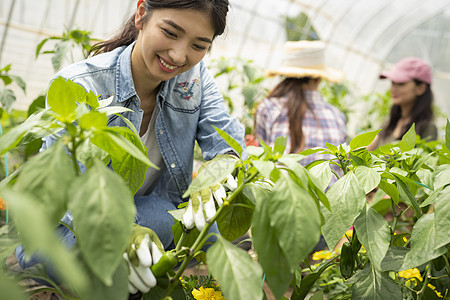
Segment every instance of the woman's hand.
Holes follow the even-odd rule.
[[[155,276],[151,271],[150,267],[158,262],[163,255],[164,251],[162,244],[154,231],[148,228],[135,224],[133,226],[132,232],[127,250],[123,255],[124,259],[128,262],[129,270],[129,280],[128,289],[130,293],[135,294],[138,290],[146,294],[152,287],[156,286],[157,282]]]

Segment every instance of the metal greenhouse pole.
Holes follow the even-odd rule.
[[[2,40],[0,46],[0,67],[1,65],[1,60],[3,51],[7,36],[8,29],[9,27],[13,12],[16,1],[17,0],[12,0],[9,11],[7,20],[3,33]]]

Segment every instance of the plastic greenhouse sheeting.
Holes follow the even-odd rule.
[[[241,57],[252,60],[263,68],[276,66],[281,60],[281,45],[287,40],[286,25],[286,17],[294,17],[302,13],[307,15],[310,23],[301,32],[302,38],[311,37],[310,28],[315,28],[318,38],[327,43],[327,62],[330,66],[344,71],[348,82],[358,95],[364,95],[374,91],[386,91],[389,87],[389,81],[378,80],[378,73],[404,56],[418,56],[430,63],[433,68],[433,90],[436,96],[436,103],[444,113],[450,116],[450,102],[447,98],[450,92],[450,0],[377,0],[313,0],[230,0],[231,6],[228,22],[228,29],[223,37],[217,39],[207,60],[223,56],[228,57]],[[18,91],[18,107],[25,107],[38,95],[44,91],[51,77],[54,73],[51,63],[51,55],[42,55],[35,60],[36,45],[43,39],[50,36],[59,35],[67,28],[92,31],[92,37],[103,39],[111,37],[135,9],[137,0],[0,0],[0,35],[1,41],[0,68],[12,63],[11,74],[22,76],[28,85],[26,95]],[[75,53],[74,60],[82,58]]]

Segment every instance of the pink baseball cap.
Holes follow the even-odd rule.
[[[431,67],[424,61],[416,57],[407,57],[402,59],[395,64],[393,69],[388,71],[384,71],[380,73],[379,78],[382,79],[387,78],[394,82],[401,83],[409,81],[415,79],[427,83],[431,85],[432,81]]]

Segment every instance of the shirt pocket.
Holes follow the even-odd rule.
[[[169,107],[172,110],[178,112],[192,114],[196,112],[200,109],[201,98],[202,98],[200,77],[195,78],[191,78],[185,79],[181,77],[176,80],[170,88],[170,92],[166,100],[165,105]]]

